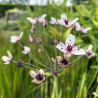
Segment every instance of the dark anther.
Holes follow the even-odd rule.
[[[72,46],[68,46],[67,49],[69,52],[72,51]]]
[[[39,74],[37,74],[36,77],[37,80],[39,81],[43,80],[43,75]]]

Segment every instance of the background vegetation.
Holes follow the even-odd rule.
[[[3,98],[98,98],[91,93],[96,92],[98,95],[98,1],[96,0],[90,0],[85,2],[85,1],[80,0],[80,3],[77,5],[77,1],[72,7],[66,7],[65,4],[66,1],[62,4],[58,6],[55,3],[49,4],[46,6],[40,7],[42,6],[34,6],[34,10],[32,12],[32,10],[29,6],[25,6],[25,10],[29,13],[23,15],[17,20],[18,22],[18,30],[13,29],[9,29],[11,28],[13,24],[8,28],[8,24],[1,23],[0,28],[0,58],[4,55],[6,54],[6,50],[10,50],[11,54],[12,53],[15,60],[21,59],[27,62],[31,62],[32,60],[22,54],[21,51],[22,50],[18,43],[14,44],[10,43],[10,36],[17,34],[19,34],[22,30],[24,33],[22,40],[22,44],[28,45],[28,36],[30,32],[31,26],[31,25],[26,19],[27,16],[33,17],[36,16],[40,16],[45,13],[49,14],[48,15],[47,18],[48,22],[50,21],[50,17],[52,16],[58,18],[60,18],[61,13],[65,13],[69,16],[68,17],[72,19],[76,17],[79,17],[79,22],[85,27],[90,27],[94,28],[91,30],[86,34],[81,34],[80,38],[77,38],[76,43],[81,45],[82,47],[86,49],[90,43],[94,46],[94,50],[97,54],[95,56],[88,60],[89,59],[85,56],[81,57],[78,61],[70,65],[68,69],[64,70],[57,78],[53,77],[50,77],[46,79],[43,83],[39,85],[31,83],[31,79],[29,75],[29,70],[24,68],[19,68],[13,63],[6,65],[3,64],[2,60],[0,60],[0,97]],[[48,23],[49,25],[45,32],[45,36],[47,45],[47,53],[48,53],[50,57],[55,57],[54,51],[54,47],[50,45],[49,39],[54,39],[55,28],[56,27]],[[56,36],[58,41],[62,40],[61,39],[61,31],[62,27],[58,26],[56,29]],[[65,39],[68,34],[72,32],[73,34],[78,35],[78,32],[72,30],[72,28],[68,28],[70,29],[65,29],[64,38]],[[36,29],[36,32],[39,37],[42,37],[43,27],[42,29],[42,24],[40,24],[40,32],[39,29]],[[76,58],[75,56],[72,58],[72,62]],[[38,49],[38,46],[35,47],[35,43],[34,45],[35,49]],[[7,30],[3,28],[7,26]],[[32,49],[32,53],[34,53],[33,50],[33,46]],[[60,54],[58,50],[58,55]],[[36,65],[37,66],[41,67],[42,66]],[[40,57],[39,60],[41,62]]]

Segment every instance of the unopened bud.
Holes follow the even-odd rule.
[[[42,49],[38,49],[38,52],[41,53],[42,51]]]
[[[55,61],[53,57],[51,57],[51,61],[54,62]]]
[[[36,42],[39,46],[41,43],[41,39],[40,38],[36,38]]]
[[[24,61],[20,60],[18,60],[17,67],[23,67],[24,65]]]
[[[34,41],[32,37],[31,36],[30,34],[29,36],[29,43],[31,43],[31,45]]]
[[[31,32],[34,33],[35,33],[35,27],[36,26],[32,25]]]
[[[44,20],[43,25],[43,27],[47,27],[47,22],[48,21]]]
[[[58,41],[56,40],[50,40],[50,44],[53,45],[57,45],[58,43]]]

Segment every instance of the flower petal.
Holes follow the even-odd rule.
[[[31,82],[35,83],[38,82],[36,78],[34,78]]]
[[[42,81],[38,81],[35,77],[31,82],[38,84],[42,83]]]
[[[56,23],[56,19],[53,17],[51,17],[51,21],[50,22],[51,24],[55,24]]]
[[[65,53],[66,53],[66,46],[62,43],[60,41],[60,43],[56,45],[56,49],[57,48],[61,51]]]
[[[14,43],[16,43],[18,41],[18,37],[16,36],[12,36],[11,38],[11,42]]]
[[[48,14],[44,14],[40,17],[39,22],[42,22],[46,19],[44,19],[47,15]]]
[[[66,55],[68,56],[66,57],[70,57],[71,55],[71,53],[69,51]]]
[[[33,78],[37,75],[35,71],[34,70],[30,70],[30,76]]]
[[[40,69],[39,72],[40,73],[43,75],[44,75],[44,73],[43,69]]]
[[[27,17],[27,21],[28,20],[33,24],[37,23],[36,22],[36,20],[31,18],[32,17]]]
[[[8,56],[11,60],[12,58],[12,57],[11,53],[7,50]]]
[[[62,56],[58,56],[56,57],[57,59],[58,64],[62,58],[60,57]]]
[[[23,54],[28,54],[30,52],[30,48],[26,46],[24,46],[24,50],[23,51],[22,50]]]
[[[59,19],[58,18],[58,23],[61,25],[66,26],[65,22],[63,21],[65,20]]]
[[[92,56],[95,56],[95,52],[94,53],[93,51]]]
[[[73,5],[73,1],[72,3],[73,0],[67,0],[66,2],[66,6],[69,7]]]
[[[9,62],[10,60],[7,56],[3,56],[2,59],[4,62]]]
[[[6,62],[3,64],[9,64],[11,62]]]
[[[87,31],[92,29],[93,28],[89,27],[85,29],[84,28],[83,33],[87,33]]]
[[[61,14],[61,19],[63,20],[67,19],[67,18],[66,14]]]
[[[72,52],[72,54],[79,55],[85,55],[86,53],[84,49],[79,49],[77,50]]]
[[[71,45],[71,46],[75,44],[75,36],[71,34],[70,33],[67,37],[65,42],[67,46],[70,45]]]
[[[23,33],[24,32],[21,32],[18,38],[19,41],[22,37]]]
[[[56,19],[53,17],[51,17],[51,20],[54,22],[56,22]]]
[[[90,44],[88,48],[89,51],[92,51],[93,45]]]
[[[77,22],[75,23],[76,27],[76,30],[79,30],[81,26],[80,26],[79,22]]]
[[[78,20],[80,19],[78,18],[76,18],[70,22],[70,25],[72,25]]]

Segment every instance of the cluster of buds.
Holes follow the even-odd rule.
[[[30,18],[32,17],[27,17],[27,21],[28,20],[32,23],[31,34],[29,34],[28,41],[30,44],[28,48],[28,46],[24,46],[22,45],[20,40],[21,40],[23,33],[23,32],[19,34],[21,35],[16,36],[12,36],[11,39],[11,43],[15,43],[19,42],[19,43],[22,47],[23,50],[22,51],[23,54],[26,55],[32,59],[37,63],[43,65],[41,66],[45,66],[46,70],[50,71],[50,76],[53,75],[58,76],[58,72],[59,74],[64,68],[68,68],[71,63],[69,62],[70,60],[71,55],[85,55],[89,58],[90,58],[95,55],[95,51],[94,53],[92,49],[94,47],[91,45],[86,49],[80,48],[80,46],[75,44],[75,35],[71,34],[68,34],[65,40],[65,43],[61,42],[57,43],[59,42],[55,39],[50,40],[50,44],[55,46],[55,54],[56,54],[55,58],[48,56],[47,50],[44,49],[41,44],[42,40],[36,35],[35,29],[36,28],[34,24],[41,23],[43,23],[43,27],[47,27],[47,20],[44,18],[48,15],[46,14],[45,14],[40,17]],[[68,19],[66,14],[61,14],[61,19],[57,19],[53,17],[51,17],[51,19],[50,23],[56,25],[58,25],[57,24],[68,28],[68,27],[72,26],[76,31],[79,31],[83,33],[88,33],[86,32],[92,28],[90,27],[85,29],[84,27],[80,26],[81,25],[77,22],[79,19],[80,18],[76,18],[72,20]],[[44,70],[42,68],[38,70],[37,65],[36,68],[34,66],[33,70],[30,70],[30,75],[33,79],[32,82],[38,84],[42,82],[46,79],[46,76]],[[9,51],[7,51],[8,55],[9,56],[3,56],[2,59],[4,62],[4,64],[9,64],[11,62],[16,63],[16,66],[21,67],[25,67],[30,69],[32,69],[25,65],[29,64],[30,63],[25,63],[23,60],[19,59],[18,61],[14,61],[14,59]],[[33,54],[31,54],[31,47],[34,43],[34,39],[36,42],[36,44],[38,48],[36,52],[36,50],[34,46],[33,45],[33,49],[39,58],[40,57],[40,54],[42,58],[43,63],[41,63],[36,58],[35,56],[32,57]],[[57,53],[56,48],[62,52],[63,52],[63,56],[58,56]],[[46,53],[45,60],[43,58],[43,54]],[[47,63],[45,62],[48,60],[50,61]],[[50,63],[47,68],[47,64],[49,63]],[[53,66],[54,65],[53,69],[51,66],[51,65]],[[62,35],[63,37],[63,32]],[[32,35],[34,35],[35,33],[35,36]],[[43,53],[41,54],[38,53]],[[45,63],[46,64],[42,64],[44,63]],[[60,69],[63,68],[62,70]]]

